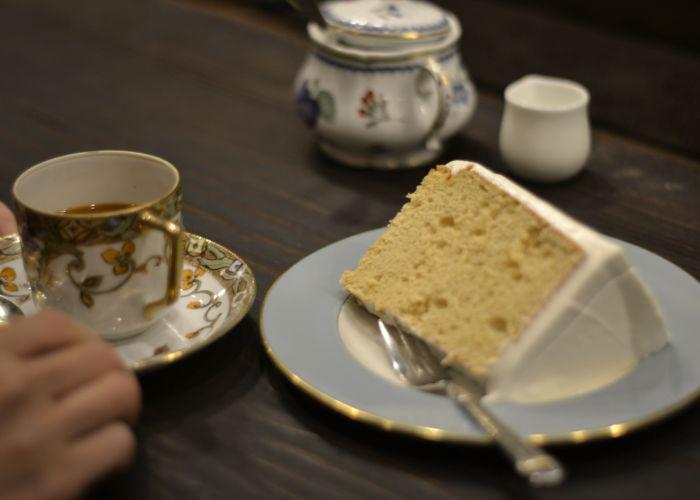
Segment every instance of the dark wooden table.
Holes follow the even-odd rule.
[[[142,378],[145,411],[137,429],[140,445],[134,466],[94,487],[91,498],[566,498],[700,498],[700,405],[695,405],[660,425],[617,440],[555,449],[570,471],[567,484],[552,490],[532,490],[516,477],[496,449],[443,445],[389,435],[338,416],[296,390],[268,361],[257,335],[261,300],[276,277],[300,258],[338,239],[384,225],[427,171],[383,173],[345,169],[321,157],[295,115],[289,86],[307,48],[302,24],[283,3],[257,7],[253,3],[77,0],[56,2],[1,0],[0,9],[0,197],[7,202],[15,175],[36,162],[65,153],[106,148],[143,151],[167,158],[179,167],[184,181],[184,212],[187,228],[229,246],[250,263],[258,279],[259,295],[251,314],[228,335],[204,351],[169,368]],[[528,185],[534,191],[604,233],[641,245],[700,277],[700,140],[699,62],[697,54],[540,11],[504,3],[469,1],[440,2],[459,14],[465,26],[462,54],[482,94],[475,119],[450,144],[443,159],[469,158],[503,171],[496,145],[504,84],[530,71],[565,76],[585,82],[593,94],[594,152],[586,171],[572,181],[552,186]]]

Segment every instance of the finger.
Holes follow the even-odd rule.
[[[46,433],[45,417],[50,407],[48,398],[37,393],[30,385],[27,363],[16,356],[0,350],[0,465],[0,498],[14,498],[6,490],[12,482],[21,483],[31,482],[34,474],[43,469],[43,465],[51,454],[57,439]]]
[[[4,421],[8,417],[16,413],[21,403],[27,395],[27,378],[24,364],[20,362],[16,356],[8,352],[0,351],[0,421]]]
[[[16,233],[17,231],[16,219],[10,209],[4,204],[0,201],[0,236]]]
[[[141,406],[140,390],[137,380],[130,372],[121,370],[110,372],[72,392],[56,404],[52,418],[52,428],[69,438],[76,438],[99,427],[118,420],[123,420],[132,424],[136,422]]]
[[[47,498],[74,498],[90,484],[107,474],[125,467],[132,461],[136,448],[136,443],[133,433],[129,427],[122,422],[116,422],[103,427],[89,434],[72,444],[67,448],[63,462],[60,466],[55,468],[55,472],[47,477],[44,487]]]
[[[80,343],[66,348],[54,351],[46,355],[32,358],[27,364],[27,369],[31,386],[41,389],[46,394],[55,398],[59,398],[110,371],[124,369],[124,365],[113,347],[103,342],[94,340]]]
[[[94,332],[87,327],[72,320],[66,315],[57,311],[46,310],[34,316],[26,318],[19,318],[8,326],[0,330],[0,349],[5,349],[17,355],[26,357],[39,355],[63,347],[81,342],[98,338]]]

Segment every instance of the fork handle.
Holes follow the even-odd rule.
[[[553,457],[541,449],[533,445],[506,425],[481,403],[479,398],[462,389],[455,383],[447,382],[446,391],[480,426],[483,430],[489,434],[508,456],[512,458],[517,472],[528,479],[533,486],[553,486],[561,483],[565,475],[564,467]]]

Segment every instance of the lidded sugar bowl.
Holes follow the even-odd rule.
[[[326,155],[348,166],[390,169],[415,167],[429,163],[441,153],[444,140],[453,135],[468,122],[475,110],[477,99],[474,87],[462,62],[457,45],[461,35],[461,27],[455,16],[428,2],[408,0],[334,0],[323,3],[322,10],[327,26],[311,22],[306,27],[312,46],[294,82],[295,103],[303,120],[314,132],[320,148]]]

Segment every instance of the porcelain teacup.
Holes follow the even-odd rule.
[[[58,157],[33,166],[19,176],[12,187],[22,244],[22,256],[35,303],[39,308],[48,307],[59,309],[93,328],[104,338],[117,340],[140,333],[165,314],[167,307],[178,299],[182,265],[184,232],[180,224],[180,183],[178,171],[168,161],[149,155],[124,151],[96,151]]]

